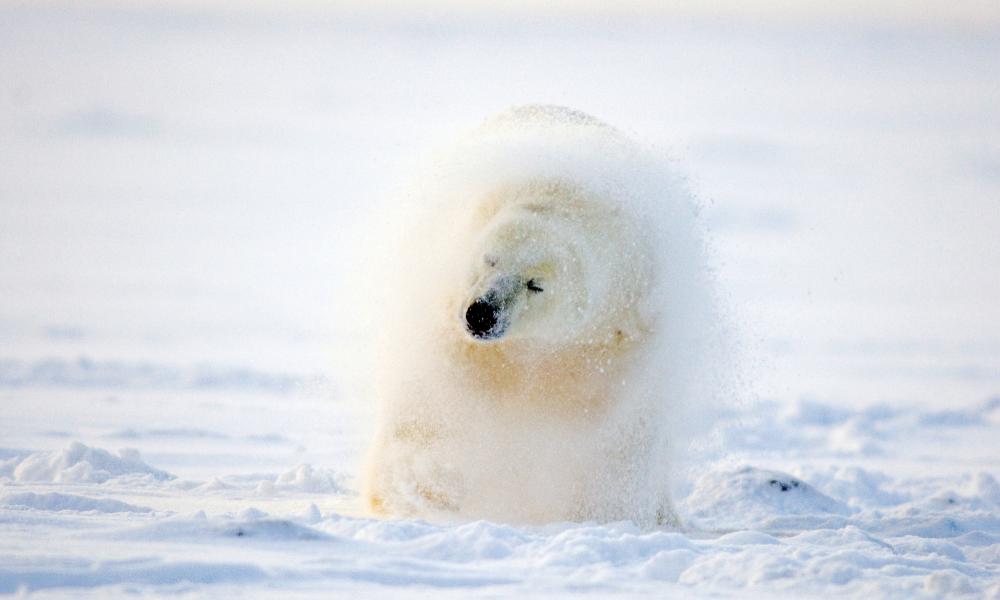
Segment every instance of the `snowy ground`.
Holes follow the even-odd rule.
[[[422,16],[272,11],[265,17],[219,9],[6,4],[0,11],[0,592],[46,596],[317,597],[348,591],[359,596],[550,597],[569,594],[803,597],[818,594],[882,597],[1000,597],[1000,207],[1000,32],[995,22],[902,21],[843,24],[751,19],[525,19],[433,21]],[[730,306],[747,382],[720,420],[716,438],[697,445],[675,487],[684,530],[643,532],[630,525],[558,524],[532,529],[482,522],[445,526],[365,519],[357,513],[354,475],[370,429],[372,400],[364,382],[366,330],[351,309],[380,207],[417,153],[510,103],[561,103],[588,111],[667,150],[690,177],[712,231],[720,289]]]

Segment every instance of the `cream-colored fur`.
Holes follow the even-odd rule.
[[[649,525],[674,519],[666,491],[664,440],[659,423],[663,401],[640,370],[649,368],[659,325],[651,296],[659,269],[649,223],[613,193],[554,168],[534,167],[560,150],[584,144],[625,144],[620,134],[594,120],[566,109],[530,107],[502,115],[471,136],[475,148],[527,148],[541,157],[525,169],[490,168],[488,152],[480,152],[480,170],[449,178],[418,199],[429,218],[412,222],[412,243],[399,254],[400,275],[387,299],[378,427],[364,473],[363,502],[374,514],[442,519],[481,518],[515,523],[630,519]],[[506,330],[493,340],[471,336],[465,311],[498,284],[513,281],[504,313]]]

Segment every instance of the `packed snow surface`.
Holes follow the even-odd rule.
[[[418,14],[296,12],[276,5],[260,16],[226,3],[178,6],[26,3],[0,6],[0,428],[0,592],[43,597],[455,597],[727,597],[1000,598],[1000,259],[999,34],[988,21],[964,28],[928,21],[859,22],[728,20],[512,17],[430,21]],[[411,158],[508,105],[537,102],[575,106],[678,158],[710,235],[711,269],[741,353],[729,404],[704,408],[716,427],[693,438],[671,484],[681,527],[644,529],[630,522],[517,524],[370,519],[359,512],[358,465],[371,434],[373,395],[368,385],[371,323],[350,308],[365,303],[361,274],[372,269],[370,245]]]

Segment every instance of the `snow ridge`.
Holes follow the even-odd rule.
[[[16,455],[0,464],[0,477],[7,477],[16,482],[89,483],[103,483],[111,479],[126,476],[136,476],[157,481],[173,480],[174,476],[164,471],[151,467],[142,461],[138,450],[127,448],[119,450],[117,456],[103,449],[90,447],[78,442],[74,442],[69,446],[61,451],[45,452],[36,452],[21,456]]]

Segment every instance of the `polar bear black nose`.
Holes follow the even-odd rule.
[[[484,299],[478,299],[468,307],[465,316],[468,330],[473,336],[481,339],[491,337],[496,333],[493,331],[496,326],[499,316],[499,308]]]

